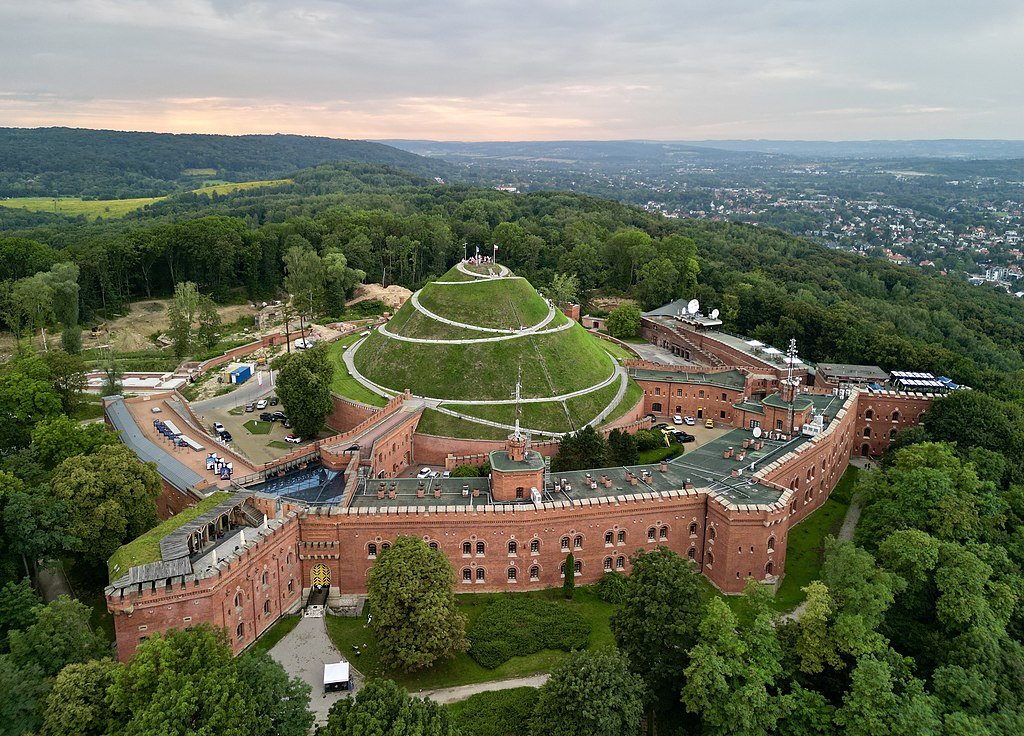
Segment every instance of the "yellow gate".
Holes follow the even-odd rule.
[[[326,565],[321,563],[314,566],[311,571],[312,581],[312,587],[321,586],[329,589],[331,579],[330,570]]]

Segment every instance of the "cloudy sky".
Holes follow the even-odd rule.
[[[349,138],[424,138],[444,140],[661,139],[767,138],[794,139],[1024,138],[1024,2],[1013,0],[368,0],[0,0],[0,127],[67,126],[174,132],[243,133],[297,133]]]

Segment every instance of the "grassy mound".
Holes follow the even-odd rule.
[[[542,321],[549,311],[548,305],[525,279],[516,278],[485,280],[458,285],[427,284],[419,294],[419,302],[426,309],[446,319],[488,328],[511,329],[534,325]]]
[[[367,379],[397,392],[409,388],[414,394],[452,400],[510,399],[514,393],[518,366],[522,368],[523,396],[531,398],[543,398],[589,388],[609,378],[614,370],[611,359],[594,338],[578,324],[561,332],[487,343],[450,344],[406,343],[374,332],[356,353],[355,366]],[[543,357],[553,386],[549,384],[538,355]]]

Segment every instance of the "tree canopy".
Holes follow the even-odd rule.
[[[456,609],[454,593],[455,574],[447,558],[441,551],[432,549],[419,537],[398,536],[390,549],[381,553],[370,572],[368,582],[368,599],[373,618],[371,624],[376,635],[382,663],[389,667],[409,671],[427,667],[439,660],[469,649],[465,635],[466,618]]]

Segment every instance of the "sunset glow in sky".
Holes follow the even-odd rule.
[[[169,132],[242,133],[295,133],[345,138],[415,138],[449,140],[652,139],[766,138],[791,139],[1022,138],[1024,98],[1019,92],[1024,57],[1024,2],[1002,0],[950,3],[927,0],[718,0],[590,1],[392,0],[356,3],[343,0],[31,0],[0,0],[0,127],[64,126]]]

